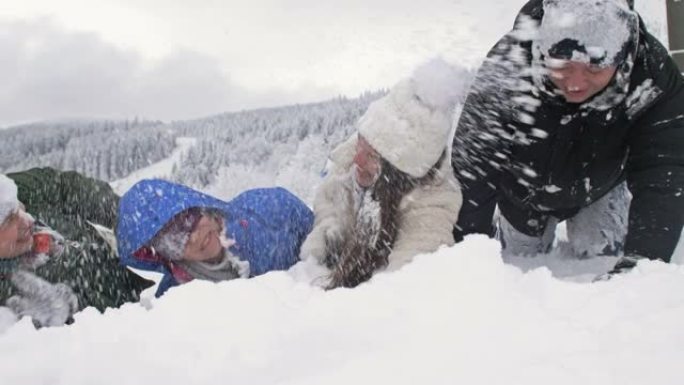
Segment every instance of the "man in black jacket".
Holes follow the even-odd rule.
[[[499,232],[504,252],[514,254],[533,254],[550,250],[556,224],[566,219],[570,245],[578,255],[623,255],[613,272],[633,267],[639,257],[669,261],[682,232],[684,214],[684,81],[667,51],[645,28],[642,21],[627,0],[531,0],[523,7],[516,20],[514,29],[496,44],[481,67],[464,107],[455,136],[452,161],[456,175],[463,186],[464,204],[453,234],[458,242],[468,233],[493,233],[492,217],[497,203],[500,211]]]

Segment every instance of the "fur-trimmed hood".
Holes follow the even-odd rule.
[[[250,276],[256,276],[274,270],[285,270],[298,261],[299,246],[310,230],[313,222],[313,215],[309,208],[295,196],[283,188],[266,188],[249,190],[226,202],[185,186],[157,179],[140,181],[121,197],[119,208],[118,223],[116,229],[117,245],[122,264],[141,269],[161,272],[166,275],[166,287],[160,287],[159,295],[169,287],[177,284],[171,277],[168,265],[162,260],[136,257],[136,251],[147,244],[164,226],[175,215],[189,208],[198,207],[218,210],[223,214],[226,236],[236,241],[228,250],[241,260],[249,263]]]

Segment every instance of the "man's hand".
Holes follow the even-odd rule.
[[[60,326],[66,323],[70,323],[72,314],[78,310],[78,299],[70,288],[62,283],[52,284],[29,272],[21,270],[12,274],[11,281],[20,293],[7,299],[6,305],[20,317],[27,316],[31,317],[36,327],[51,326]]]
[[[611,279],[614,275],[619,274],[625,273],[629,271],[637,265],[637,261],[644,258],[640,256],[622,256],[618,261],[612,269],[606,273],[600,275],[595,278],[593,282],[602,281],[606,281]]]
[[[59,258],[65,250],[66,242],[62,235],[48,227],[36,225],[33,234],[34,245],[31,252],[24,256],[21,261],[21,268],[29,270],[34,270],[48,262],[50,259]]]
[[[65,248],[66,242],[64,238],[61,234],[54,230],[48,227],[41,227],[37,226],[34,231],[34,236],[38,235],[42,235],[46,236],[50,238],[49,248],[46,253],[51,258],[59,258],[63,253]]]

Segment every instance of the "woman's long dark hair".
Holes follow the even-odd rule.
[[[328,263],[332,270],[330,283],[328,289],[339,287],[354,287],[370,279],[374,271],[387,265],[389,256],[393,248],[399,229],[400,223],[399,206],[403,198],[418,186],[425,185],[433,181],[446,156],[445,150],[436,163],[423,177],[415,178],[399,170],[383,158],[381,162],[381,173],[378,179],[372,187],[372,198],[380,203],[380,231],[374,243],[369,245],[368,241],[369,237],[364,234],[360,234],[358,229],[349,232],[347,238],[340,245],[340,250],[329,250]]]

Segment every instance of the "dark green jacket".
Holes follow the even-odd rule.
[[[68,245],[63,255],[38,268],[36,274],[53,283],[61,282],[70,286],[78,297],[80,310],[91,305],[101,311],[108,307],[118,307],[125,303],[138,301],[140,292],[153,284],[120,265],[118,258],[106,243],[87,222],[88,221],[112,228],[115,224],[119,198],[107,183],[83,176],[75,172],[62,172],[49,168],[36,168],[26,171],[6,175],[17,183],[19,200],[23,202],[30,214],[65,237]],[[12,293],[12,287],[5,281],[0,284],[0,303],[4,302]]]

